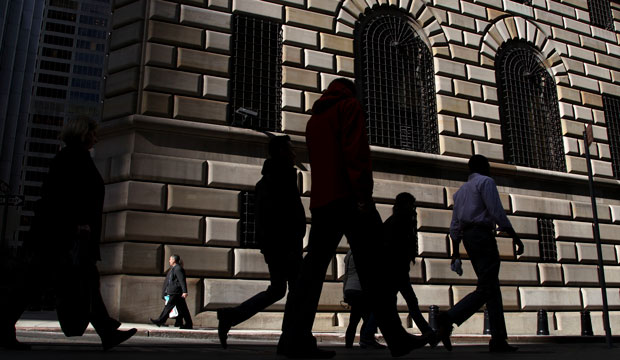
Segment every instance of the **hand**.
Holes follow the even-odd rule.
[[[183,296],[181,297],[185,299],[186,297],[187,299],[188,294],[189,293],[184,293],[180,296]]]
[[[522,255],[524,252],[524,245],[520,238],[516,235],[514,235],[513,238],[513,246],[516,247],[515,255]]]

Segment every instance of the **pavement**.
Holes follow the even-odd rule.
[[[196,359],[228,359],[232,360],[249,359],[285,359],[276,355],[276,346],[279,332],[263,331],[231,330],[229,337],[229,348],[224,350],[220,347],[216,329],[181,330],[173,327],[158,327],[147,324],[124,324],[120,329],[137,328],[138,332],[134,337],[121,345],[107,352],[101,351],[99,338],[90,326],[83,337],[68,338],[63,335],[53,313],[26,313],[17,324],[18,339],[33,346],[31,351],[19,352],[0,350],[0,359],[95,359],[106,358],[139,360],[148,358],[149,360],[176,357],[189,360]],[[493,354],[488,352],[488,336],[453,336],[454,349],[450,353],[440,346],[434,349],[427,346],[412,352],[403,358],[428,359],[455,359],[462,360],[477,359],[536,359],[547,360],[556,359],[595,360],[620,359],[620,347],[607,348],[604,337],[599,336],[589,337],[524,336],[509,338],[509,342],[520,347],[518,352],[509,354]],[[344,344],[344,335],[340,333],[315,333],[320,347],[337,351],[336,359],[391,359],[388,350],[366,350],[356,346],[352,349],[345,349]],[[620,337],[614,337],[614,344],[620,344]]]

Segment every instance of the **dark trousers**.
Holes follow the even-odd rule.
[[[285,296],[288,282],[289,292],[293,290],[300,271],[302,259],[301,254],[270,254],[269,256],[265,256],[270,274],[270,284],[266,290],[255,295],[238,306],[234,308],[228,309],[227,313],[230,317],[233,326],[237,325],[247,320],[259,312],[283,298]]]
[[[377,327],[376,320],[370,309],[368,302],[364,298],[363,292],[360,290],[345,290],[345,297],[346,301],[350,306],[350,312],[349,323],[346,332],[347,337],[354,338],[359,323],[362,318],[364,320],[360,332],[360,339],[365,340],[372,341],[377,331]]]
[[[312,328],[327,268],[343,235],[347,238],[354,256],[357,270],[364,293],[372,305],[372,310],[377,318],[377,322],[389,347],[397,347],[409,339],[409,334],[404,330],[396,309],[396,290],[386,282],[386,250],[381,241],[381,231],[382,223],[376,208],[367,213],[360,213],[354,200],[346,199],[335,201],[323,207],[312,210],[312,223],[307,254],[304,258],[299,282],[294,291],[290,292],[287,299],[279,348],[283,350],[306,348],[316,346],[316,341],[312,335]]]
[[[160,323],[164,323],[168,319],[170,311],[176,306],[178,313],[178,319],[184,320],[184,325],[189,327],[193,326],[193,323],[191,317],[185,298],[182,297],[181,294],[167,294],[169,297],[169,299],[157,320]]]
[[[425,333],[432,330],[429,325],[427,321],[423,316],[420,310],[417,298],[411,284],[408,272],[397,277],[397,288],[405,300],[407,304],[410,316],[418,328],[422,333]]]
[[[491,334],[493,339],[503,340],[507,338],[501,293],[498,276],[500,267],[500,260],[496,240],[492,230],[475,226],[463,231],[463,242],[478,279],[476,290],[468,295],[456,304],[448,313],[449,318],[458,325],[462,324],[486,303],[489,316]]]

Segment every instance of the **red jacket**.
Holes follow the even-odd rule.
[[[308,147],[311,169],[311,209],[324,206],[336,200],[348,197],[352,197],[359,201],[368,201],[372,199],[373,184],[370,152],[363,111],[360,103],[346,86],[338,82],[333,82],[313,106],[313,114],[306,127],[306,142]]]

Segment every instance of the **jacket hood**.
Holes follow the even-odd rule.
[[[324,112],[332,106],[342,100],[349,98],[353,98],[355,96],[347,86],[342,83],[334,80],[323,94],[314,104],[312,110],[314,114],[319,114]]]

